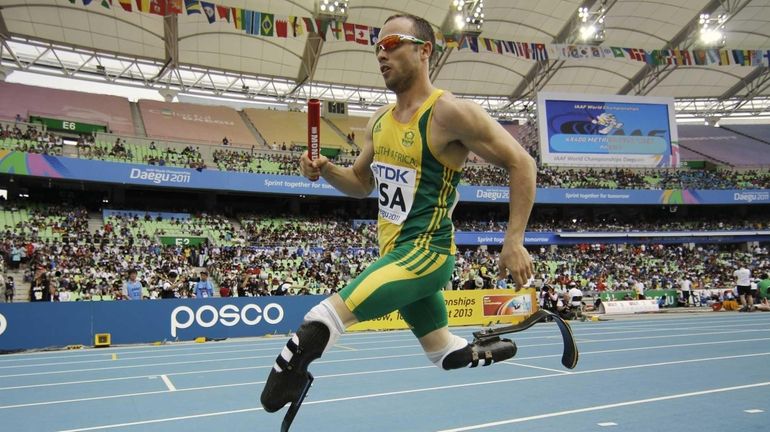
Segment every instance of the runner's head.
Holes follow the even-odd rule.
[[[435,44],[435,37],[432,27],[425,19],[407,14],[397,14],[388,18],[380,32],[378,41],[375,47],[375,51],[385,83],[387,88],[396,93],[401,93],[412,87],[422,73],[427,80],[430,60]]]

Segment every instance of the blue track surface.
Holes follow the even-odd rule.
[[[344,335],[337,346],[311,367],[317,379],[293,426],[292,431],[535,431],[770,431],[770,314],[717,313],[713,314],[683,314],[572,324],[582,354],[578,367],[570,372],[560,366],[561,338],[554,324],[541,324],[515,336],[520,351],[513,361],[484,368],[444,372],[430,365],[410,332],[364,333]],[[284,413],[268,414],[259,409],[258,395],[269,370],[286,337],[214,342],[7,355],[0,358],[0,429],[4,431],[76,431],[99,430],[159,431],[278,431]],[[468,338],[474,329],[462,328],[454,332]]]

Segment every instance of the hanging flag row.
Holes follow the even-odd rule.
[[[446,46],[455,48],[459,51],[467,50],[478,53],[493,53],[536,61],[583,59],[621,59],[646,63],[652,66],[663,65],[689,66],[700,65],[709,66],[713,65],[724,66],[770,66],[770,50],[720,49],[678,49],[648,50],[632,48],[610,47],[587,45],[548,44],[506,41],[468,35],[464,35],[456,39],[446,35]]]
[[[564,44],[553,44],[506,41],[470,35],[444,35],[437,33],[437,49],[454,48],[460,51],[469,51],[477,53],[492,53],[535,61],[586,59],[621,59],[646,63],[651,66],[664,65],[689,66],[697,65],[712,66],[770,66],[770,50],[718,49],[678,49],[648,50],[633,48]],[[232,24],[234,28],[254,36],[288,38],[316,32],[322,39],[353,42],[363,45],[375,45],[381,28],[329,19],[320,20],[312,18],[281,15],[219,5],[202,0],[116,0],[124,11],[148,13],[162,16],[180,14],[203,16],[210,24],[223,21]],[[106,9],[113,8],[113,0],[81,0],[84,7],[96,2]],[[73,5],[78,0],[69,0]]]

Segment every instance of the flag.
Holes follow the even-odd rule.
[[[270,37],[274,36],[274,14],[262,13],[260,23],[260,36],[266,36]]]
[[[766,66],[770,67],[770,50],[765,50],[762,55],[763,59],[762,62],[764,66]]]
[[[83,4],[84,6],[88,6],[92,1],[93,0],[83,0]],[[74,5],[74,2],[73,3]]]
[[[202,10],[198,0],[184,0],[185,2],[186,15],[197,14],[201,14]],[[142,0],[137,0],[137,2],[141,1]]]
[[[443,34],[440,30],[438,30],[434,32],[434,37],[436,42],[435,45],[434,52],[439,52],[439,53],[443,52],[446,48],[447,44],[446,45],[446,40]],[[379,34],[379,30],[378,28],[378,32]],[[375,41],[373,41],[374,45]]]
[[[292,37],[296,37],[301,35],[304,33],[302,19],[299,17],[293,16],[289,16],[289,25],[292,31]]]
[[[532,43],[531,46],[532,54],[532,58],[537,61],[548,61],[548,56],[547,50],[545,44],[541,43]]]
[[[325,40],[326,42],[326,37],[331,24],[331,20],[327,19],[323,19],[321,20],[317,20],[317,24],[319,29],[318,34],[324,42]]]
[[[182,14],[183,10],[183,0],[168,0],[166,6],[166,15],[178,15]]]
[[[720,59],[719,64],[722,65],[729,65],[734,64],[732,61],[730,54],[728,50],[719,50]]]
[[[311,32],[318,33],[319,29],[318,22],[312,18],[308,18],[304,17],[302,19],[304,23],[305,29],[307,33],[313,33]]]
[[[615,58],[621,58],[625,57],[624,54],[623,49],[618,47],[611,47],[612,53],[613,54]]]
[[[369,27],[365,25],[355,24],[355,39],[356,43],[364,45],[369,45],[370,39],[370,31]]]
[[[680,65],[684,65],[688,66],[693,65],[693,59],[689,50],[683,49],[685,50],[675,49],[675,54]]]
[[[335,40],[339,40],[344,39],[343,35],[344,33],[342,25],[342,22],[338,20],[331,20],[329,24],[329,29],[332,33],[332,37],[333,36]]]
[[[251,32],[248,34],[256,35],[258,35],[257,36],[261,34],[261,13],[256,11],[252,11],[251,18],[251,26],[250,24]]]
[[[514,47],[516,56],[518,57],[522,57],[527,59],[531,59],[529,49],[530,47],[528,43],[514,42]]]
[[[244,9],[243,12],[243,27],[244,31],[248,34],[253,34],[253,16],[254,12],[250,10]]]
[[[630,60],[639,61],[646,61],[646,52],[642,49],[623,48],[625,53],[625,57]]]
[[[466,35],[462,35],[460,39],[458,50],[459,51],[465,49],[470,49],[470,44],[468,40],[468,36]]]
[[[506,54],[510,54],[513,52],[512,45],[511,47],[512,42],[508,41],[500,41],[501,43],[501,53],[505,55]]]
[[[751,53],[747,50],[743,50],[733,49],[732,53],[735,64],[745,66],[751,66]]]
[[[371,27],[370,30],[370,44],[372,45],[376,45],[379,39],[379,33],[381,29],[377,27]]]
[[[150,0],[149,11],[152,14],[163,16],[165,16],[166,12],[166,0]]]
[[[234,7],[231,8],[232,13],[233,21],[235,29],[239,30],[243,30],[244,26],[243,21],[243,9]]]
[[[720,54],[718,49],[707,49],[706,52],[706,64],[709,65],[716,64],[716,65],[720,64]]]
[[[212,24],[216,21],[216,9],[214,4],[208,2],[200,1],[200,3],[203,13],[206,17],[209,23]]]
[[[483,51],[488,52],[497,53],[497,48],[494,40],[488,38],[480,37],[479,40],[479,44]]]
[[[217,5],[216,7],[219,19],[223,19],[227,21],[229,24],[231,21],[230,8],[223,6]]]
[[[108,9],[111,9],[112,5],[112,0],[102,0],[101,3],[102,6]]]
[[[119,2],[124,11],[128,12],[132,12],[132,4],[131,0],[119,0]]]
[[[286,38],[288,37],[288,16],[275,16],[275,31],[277,37]]]
[[[355,41],[355,25],[351,23],[344,23],[343,26],[345,38],[346,41]]]
[[[446,47],[449,48],[455,48],[455,49],[459,48],[459,42],[455,35],[453,35],[449,34],[445,36],[446,43]]]
[[[751,54],[751,58],[750,63],[751,66],[762,66],[763,64],[763,52],[760,50],[750,50]]]
[[[476,36],[469,35],[465,37],[468,39],[470,49],[474,52],[479,52],[479,44],[478,37]]]
[[[70,0],[69,1],[71,4],[75,4],[76,2],[76,0]]]
[[[695,66],[696,65],[706,65],[707,63],[707,55],[705,50],[701,49],[696,49],[692,51]]]
[[[149,12],[150,6],[150,0],[136,0],[137,11],[144,12],[146,13]]]
[[[595,58],[599,58],[603,57],[602,51],[600,47],[591,46],[590,49],[591,53],[591,57]]]

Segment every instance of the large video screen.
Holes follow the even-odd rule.
[[[670,167],[679,165],[679,155],[673,98],[645,97],[609,95],[592,95],[569,93],[554,93],[540,92],[538,96],[538,121],[540,139],[541,161],[545,165],[616,167]]]

